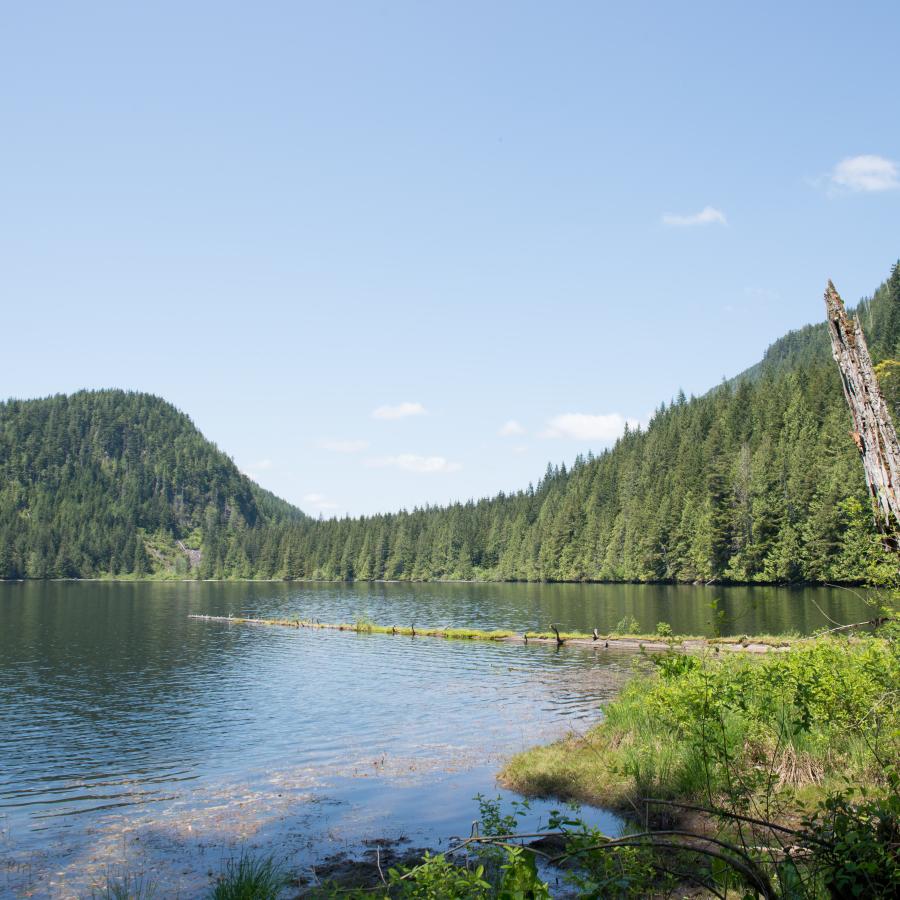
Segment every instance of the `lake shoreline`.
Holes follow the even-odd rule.
[[[415,861],[405,847],[445,852],[450,835],[467,836],[479,810],[474,795],[503,795],[506,807],[521,797],[496,780],[508,762],[531,747],[588,731],[639,670],[666,659],[788,659],[794,653],[769,653],[771,647],[808,645],[800,635],[870,616],[869,609],[848,591],[816,590],[808,594],[770,589],[711,592],[681,587],[466,583],[188,582],[101,579],[0,584],[0,690],[8,752],[0,767],[14,791],[6,810],[11,838],[0,857],[14,865],[6,879],[25,890],[66,883],[80,898],[110,873],[158,872],[160,890],[202,890],[241,849],[262,859],[272,854],[293,873],[341,874],[342,859],[327,873],[319,864],[336,850],[361,859],[372,845],[407,835],[402,864]],[[617,834],[623,818],[609,797],[599,796],[582,810],[605,834]],[[543,822],[523,822],[525,832],[544,830],[555,801],[536,801],[531,809]],[[35,698],[23,729],[23,672]],[[69,725],[49,744],[41,729],[53,729],[63,713]],[[97,729],[97,709],[107,726]]]
[[[648,580],[610,580],[588,579],[569,580],[549,579],[526,580],[522,579],[375,579],[274,578],[193,578],[151,574],[143,576],[117,576],[30,578],[0,579],[0,584],[51,583],[110,583],[133,584],[147,583],[156,584],[292,584],[355,585],[378,584],[404,585],[555,585],[640,586],[714,588],[761,588],[798,589],[829,587],[844,589],[869,589],[873,586],[863,581],[745,581],[717,579],[713,581],[683,581],[670,579]]]

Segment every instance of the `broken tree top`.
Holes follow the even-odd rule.
[[[845,396],[853,417],[854,429],[851,433],[862,458],[866,480],[875,509],[877,525],[882,532],[895,536],[900,529],[900,446],[890,413],[881,393],[858,316],[849,319],[842,300],[830,279],[825,292],[825,299],[833,356],[839,367]]]

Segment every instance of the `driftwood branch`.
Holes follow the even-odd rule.
[[[843,625],[825,630],[817,633],[824,635],[867,626],[871,626],[877,628],[894,620],[888,616],[881,616],[873,619],[860,622]]]
[[[631,834],[621,838],[606,838],[600,843],[567,850],[557,856],[551,856],[531,845],[524,847],[530,852],[544,857],[552,864],[558,864],[579,855],[592,852],[604,852],[629,847],[680,852],[690,852],[721,860],[743,876],[746,882],[754,887],[764,898],[776,900],[776,894],[766,873],[747,853],[733,844],[714,837],[699,835],[692,832],[672,829],[663,831]],[[473,844],[488,844],[505,847],[521,846],[520,841],[526,838],[569,837],[565,832],[537,832],[537,833],[488,836],[474,835],[449,848],[446,855],[455,853]],[[660,836],[674,838],[677,840],[660,840]]]
[[[852,415],[854,428],[851,434],[862,459],[866,479],[875,513],[876,525],[892,545],[896,545],[900,519],[900,447],[892,418],[880,390],[858,317],[849,318],[840,296],[830,280],[824,295],[833,356],[839,367],[845,396]]]

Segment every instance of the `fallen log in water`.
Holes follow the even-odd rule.
[[[550,644],[559,647],[571,645],[591,647],[596,650],[615,649],[659,651],[675,650],[697,652],[709,649],[760,653],[787,650],[793,644],[806,639],[774,636],[721,638],[711,639],[695,636],[676,637],[663,639],[655,635],[609,635],[602,638],[602,646],[598,645],[599,633],[560,632],[552,625],[553,632],[526,632],[522,634],[504,630],[484,630],[468,628],[436,628],[384,626],[368,622],[350,623],[322,623],[317,620],[306,620],[295,618],[256,618],[191,614],[190,619],[241,625],[271,626],[398,636],[440,638],[450,640],[466,640],[526,644],[535,643]]]

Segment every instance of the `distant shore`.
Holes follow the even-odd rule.
[[[407,579],[349,579],[305,578],[192,578],[161,575],[129,576],[99,576],[84,578],[28,578],[0,579],[0,583],[67,583],[71,582],[100,583],[220,583],[297,584],[397,584],[401,585],[420,584],[537,585],[613,585],[690,587],[774,587],[788,589],[800,589],[813,587],[862,588],[870,587],[866,583],[857,581],[735,581],[716,580],[710,582],[696,581],[652,580],[641,581],[629,580],[554,580],[440,579],[417,580]]]

